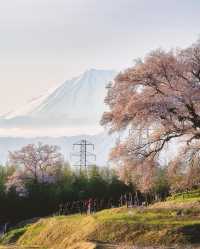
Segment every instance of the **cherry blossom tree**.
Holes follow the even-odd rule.
[[[169,181],[170,179],[171,188],[172,192],[176,192],[185,190],[189,190],[195,187],[199,187],[200,185],[200,160],[199,145],[198,143],[194,144],[194,143],[182,149],[175,159],[170,163],[168,171]]]
[[[110,85],[105,102],[110,110],[104,113],[101,123],[108,126],[111,132],[119,131],[125,129],[130,129],[143,131],[147,129],[151,131],[148,138],[141,143],[136,142],[136,137],[131,135],[128,136],[127,140],[117,145],[112,154],[112,159],[113,157],[129,165],[135,165],[134,169],[140,169],[140,173],[144,181],[143,186],[145,186],[149,181],[144,179],[146,175],[151,176],[157,160],[161,152],[163,153],[167,145],[178,138],[184,141],[184,148],[187,148],[189,152],[179,157],[179,161],[184,161],[186,157],[192,158],[196,155],[200,153],[200,41],[198,41],[187,49],[174,50],[167,52],[160,50],[154,51],[138,62],[132,67],[121,73],[116,77],[112,85]]]
[[[32,181],[35,183],[45,183],[54,182],[58,176],[59,169],[63,164],[63,157],[59,150],[57,146],[48,145],[44,145],[40,143],[38,145],[30,144],[17,151],[9,153],[9,164],[15,166],[16,170],[9,178],[7,182],[7,186],[9,189],[12,185],[18,188],[18,189],[22,189],[23,184],[27,181]]]

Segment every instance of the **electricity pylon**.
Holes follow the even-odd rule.
[[[94,144],[93,144],[88,141],[84,139],[73,144],[73,149],[75,152],[70,155],[73,157],[79,158],[78,159],[78,160],[73,166],[79,167],[80,168],[80,172],[84,169],[86,172],[88,168],[88,167],[94,165],[94,163],[92,163],[88,160],[93,159],[93,161],[96,161],[96,156],[95,154],[91,152],[91,148],[93,152],[94,150]],[[78,148],[78,151],[76,151],[76,148]],[[90,147],[90,152],[89,150]]]

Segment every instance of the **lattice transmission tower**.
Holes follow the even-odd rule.
[[[96,156],[93,152],[94,152],[94,144],[93,144],[88,141],[84,139],[73,144],[73,150],[74,152],[70,155],[74,158],[77,158],[77,161],[72,165],[80,168],[80,171],[84,170],[87,171],[88,167],[94,165],[96,160]],[[92,163],[91,161],[92,159]],[[92,153],[91,151],[92,150]]]

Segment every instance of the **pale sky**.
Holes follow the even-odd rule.
[[[133,59],[144,56],[144,54],[158,47],[167,48],[188,46],[198,38],[200,33],[200,0],[195,0],[0,0],[0,112],[6,112],[34,97],[39,95],[50,87],[79,74],[89,68],[118,69],[123,68],[132,64]]]

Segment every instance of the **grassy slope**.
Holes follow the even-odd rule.
[[[33,225],[27,226],[21,230],[13,230],[1,240],[5,243],[12,242],[18,238],[17,244],[21,249],[24,246],[37,246],[40,248],[62,249],[66,248],[71,249],[91,249],[96,248],[95,241],[113,243],[118,243],[148,245],[165,245],[177,243],[200,243],[200,191],[196,191],[189,194],[181,195],[172,197],[166,202],[156,204],[148,208],[138,209],[134,209],[118,208],[109,210],[105,210],[90,216],[85,216],[75,215],[66,217],[64,216],[42,219]]]

